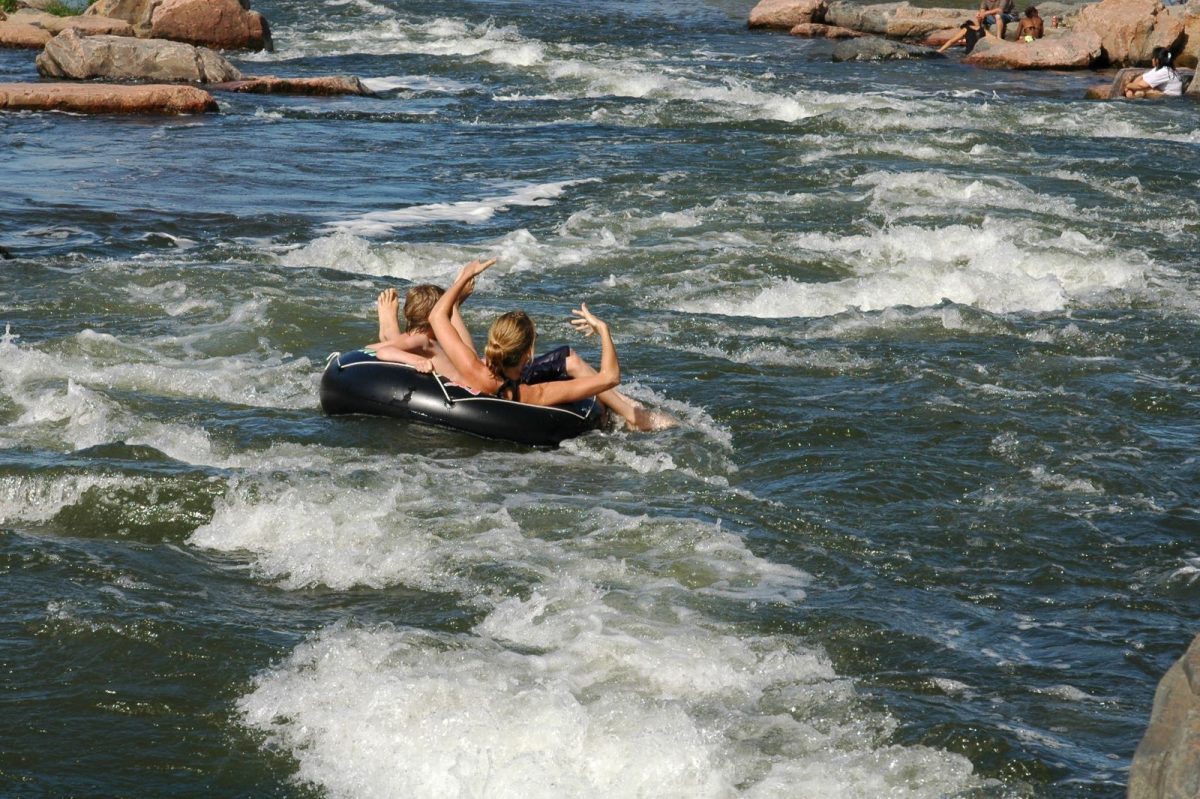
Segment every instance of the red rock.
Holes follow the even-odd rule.
[[[807,38],[845,39],[862,37],[868,35],[863,33],[846,28],[816,23],[799,23],[789,30],[790,35]]]
[[[1093,65],[1101,56],[1101,41],[1097,33],[1073,31],[1064,35],[1043,38],[1030,43],[1004,41],[991,37],[981,40],[963,62],[983,67],[1019,69],[1083,69]]]
[[[0,22],[0,46],[10,48],[41,49],[50,39],[53,35],[44,29],[24,23],[9,20]]]
[[[219,49],[234,50],[272,50],[269,26],[260,13],[246,10],[238,0],[163,0],[151,10],[150,37],[167,39]]]
[[[302,78],[282,78],[270,76],[262,76],[212,85],[212,89],[244,93],[267,94],[293,94],[317,96],[350,95],[369,95],[374,94],[363,85],[358,78],[346,76],[333,76]]]
[[[217,104],[209,92],[192,86],[152,84],[148,85],[119,85],[115,84],[49,82],[45,83],[18,83],[0,84],[0,110],[51,110],[81,113],[130,113],[193,114],[217,111]]]
[[[1082,7],[1072,28],[1077,32],[1093,32],[1101,38],[1104,62],[1116,66],[1148,65],[1152,48],[1159,46],[1173,48],[1179,44],[1184,34],[1185,23],[1182,16],[1167,14],[1160,0],[1101,0],[1101,2]]]
[[[762,0],[751,10],[748,24],[750,28],[762,28],[791,29],[801,23],[819,22],[823,19],[826,7],[826,0]]]

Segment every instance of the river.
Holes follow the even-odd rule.
[[[1196,270],[1200,134],[1194,102],[1095,103],[1081,97],[1096,75],[982,71],[946,61],[833,64],[828,43],[746,31],[747,2],[254,0],[272,25],[277,51],[231,58],[246,74],[357,74],[378,96],[321,98],[219,94],[219,115],[133,118],[37,113],[0,114],[0,308],[0,741],[0,793],[13,796],[534,797],[1120,798],[1158,679],[1194,636],[1200,589],[1200,271]],[[546,345],[569,342],[594,362],[599,350],[566,322],[580,300],[613,326],[626,392],[681,422],[657,434],[608,429],[542,451],[377,418],[322,416],[316,386],[327,354],[375,340],[375,294],[415,282],[447,283],[473,257],[498,257],[465,310],[473,330],[512,307],[529,310]],[[1,51],[0,81],[37,79],[30,52]]]

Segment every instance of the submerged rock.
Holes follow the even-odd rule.
[[[36,60],[37,72],[46,77],[87,80],[98,78],[123,80],[180,81],[195,83],[215,83],[241,79],[241,73],[218,54],[208,49],[171,41],[110,36],[81,36],[73,30],[69,29],[50,40]]]
[[[216,84],[211,89],[245,93],[268,94],[293,94],[319,96],[348,95],[370,96],[374,94],[355,76],[335,76],[300,78],[282,78],[270,76],[263,76]]]
[[[791,29],[801,23],[820,22],[824,17],[826,6],[825,0],[761,0],[750,12],[748,27],[753,28],[764,28]]]
[[[1200,724],[1200,636],[1197,636],[1179,661],[1172,665],[1160,682],[1155,694],[1149,726],[1133,757],[1130,770],[1128,799],[1194,799],[1200,795]]]
[[[977,66],[1017,69],[1085,69],[1097,62],[1101,56],[1100,37],[1093,32],[1075,32],[1036,40],[1032,42],[1011,42],[989,37],[980,41],[975,48],[963,61]]]
[[[81,113],[135,113],[192,114],[217,111],[217,105],[211,94],[197,87],[180,85],[123,85],[92,83],[18,83],[14,84],[0,84],[0,110],[51,110]]]
[[[875,37],[865,37],[840,42],[834,46],[832,57],[834,61],[867,61],[937,58],[944,57],[934,49]]]

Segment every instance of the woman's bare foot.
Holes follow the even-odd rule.
[[[402,335],[399,325],[399,295],[395,288],[387,288],[379,294],[377,300],[377,309],[379,324],[379,342],[385,342],[397,339]]]
[[[638,404],[634,409],[634,422],[627,422],[627,426],[640,432],[652,432],[666,429],[677,426],[679,422],[676,418],[664,413],[646,408]]]

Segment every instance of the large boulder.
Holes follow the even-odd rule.
[[[1183,29],[1183,46],[1178,52],[1175,60],[1176,66],[1194,68],[1200,65],[1200,5],[1190,3],[1186,5],[1169,6],[1166,10],[1166,14],[1170,17],[1177,18]]]
[[[963,59],[964,63],[982,67],[1020,69],[1085,69],[1097,62],[1101,57],[1101,39],[1096,33],[1075,31],[1063,35],[1043,38],[1030,42],[1011,42],[990,37],[981,40],[970,54]]]
[[[1200,675],[1200,636],[1196,636],[1182,657],[1169,669],[1160,682],[1156,691],[1148,728],[1136,751],[1131,764],[1127,799],[1194,799],[1200,795]]]
[[[833,61],[870,61],[933,58],[943,57],[937,51],[930,48],[874,37],[864,37],[840,42],[834,46],[832,55]]]
[[[54,35],[68,29],[74,29],[86,35],[105,35],[134,36],[132,25],[123,20],[93,15],[59,16],[30,8],[25,8],[15,12],[10,16],[10,20],[35,26],[43,29]]]
[[[859,38],[869,35],[845,28],[818,23],[800,23],[789,30],[790,35],[806,38],[842,39]]]
[[[0,110],[50,110],[80,113],[141,113],[192,114],[217,111],[217,105],[211,94],[197,87],[177,85],[124,85],[85,83],[21,83],[15,84],[0,84]]]
[[[269,26],[261,14],[249,10],[248,0],[96,0],[85,13],[105,16],[128,21],[134,28],[137,36],[144,38],[163,38],[224,50],[272,50]]]
[[[748,26],[752,28],[762,28],[791,29],[801,23],[819,22],[823,19],[826,8],[826,0],[761,0],[750,12]]]
[[[243,93],[266,94],[290,94],[320,96],[349,95],[369,96],[374,94],[355,76],[331,76],[300,78],[282,78],[270,76],[250,77],[242,80],[212,85],[211,89]]]
[[[824,23],[881,36],[887,35],[890,20],[901,6],[907,7],[908,3],[889,3],[866,5],[843,1],[831,3],[826,12]]]
[[[920,40],[937,31],[950,28],[956,28],[972,14],[961,9],[937,8],[916,8],[903,3],[886,20],[886,35],[890,38]]]
[[[143,38],[149,37],[151,12],[159,0],[97,0],[85,11],[85,15],[97,15],[126,21],[134,27],[136,35]]]
[[[110,36],[81,36],[70,28],[49,41],[35,62],[40,75],[53,78],[164,81],[176,81],[198,83],[217,83],[241,79],[241,73],[218,54],[208,49],[171,41]]]
[[[1103,62],[1116,66],[1144,66],[1149,64],[1151,51],[1158,46],[1173,48],[1180,44],[1184,34],[1185,23],[1183,15],[1167,14],[1161,0],[1101,0],[1101,2],[1085,6],[1080,11],[1073,25],[1075,32],[1092,32],[1100,37],[1103,50]]]
[[[25,23],[9,20],[0,20],[0,47],[11,48],[40,49],[51,39],[52,34],[44,29]]]
[[[246,9],[239,0],[158,0],[152,11],[150,23],[150,36],[226,50],[269,50],[273,48],[268,24],[261,14]]]

